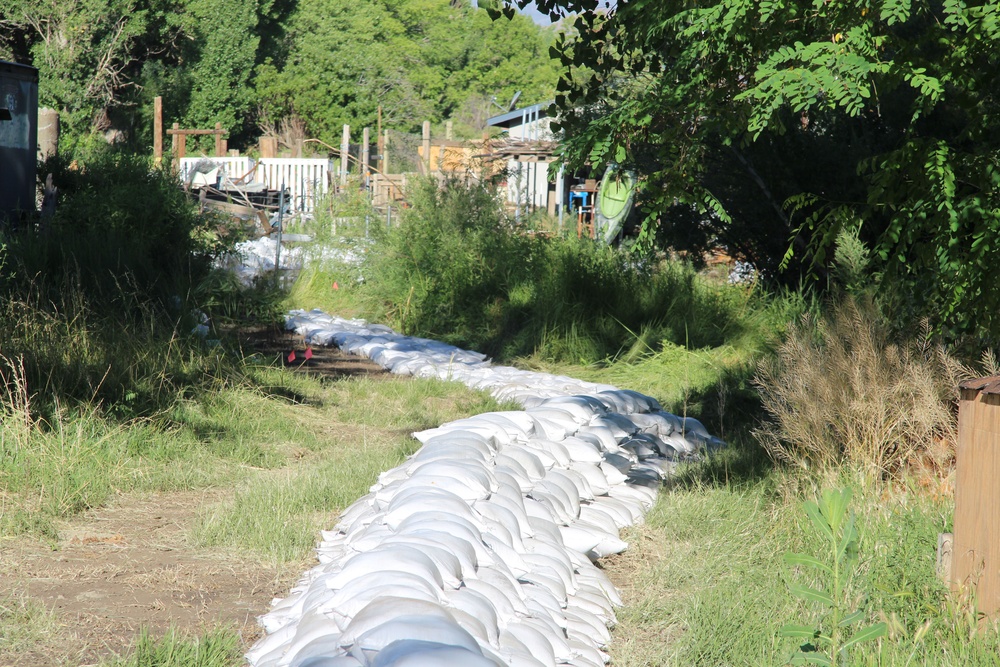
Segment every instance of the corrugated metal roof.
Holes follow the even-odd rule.
[[[487,119],[487,126],[510,127],[519,123],[515,122],[536,114],[538,119],[547,117],[546,109],[553,103],[551,101],[536,104],[518,109],[496,116]]]

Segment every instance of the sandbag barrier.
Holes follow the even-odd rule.
[[[312,345],[331,345],[368,357],[393,372],[461,381],[524,406],[525,410],[487,413],[414,434],[423,446],[402,465],[381,474],[369,493],[346,510],[333,530],[324,532],[317,550],[319,564],[302,577],[285,600],[277,600],[260,621],[267,634],[248,651],[247,660],[256,667],[554,667],[558,665],[602,667],[620,599],[616,588],[593,561],[626,549],[618,531],[643,520],[663,480],[680,461],[722,444],[696,420],[665,413],[655,399],[635,392],[554,375],[494,366],[482,355],[434,341],[401,336],[387,327],[329,316],[319,311],[293,311],[286,321]]]

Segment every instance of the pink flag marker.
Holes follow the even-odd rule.
[[[293,363],[296,359],[296,355],[294,350],[292,350],[288,355],[287,359],[288,363]]]
[[[335,290],[339,290],[339,286],[337,282],[335,281],[333,284],[332,288]]]
[[[313,356],[313,352],[311,348],[312,347],[307,347],[305,351],[304,356],[305,360],[310,360]]]

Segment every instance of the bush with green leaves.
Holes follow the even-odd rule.
[[[742,335],[749,321],[741,316],[753,294],[746,289],[702,280],[689,265],[639,256],[585,239],[531,236],[505,215],[495,192],[482,185],[450,182],[440,189],[430,181],[411,194],[412,208],[405,211],[400,224],[384,233],[368,250],[363,271],[370,315],[387,320],[411,334],[434,337],[503,357],[536,354],[547,360],[589,364],[619,357],[638,345],[632,356],[658,352],[665,342],[686,347],[714,346]]]

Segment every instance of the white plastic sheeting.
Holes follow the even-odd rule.
[[[486,667],[508,665],[513,667],[602,666],[609,660],[605,650],[621,599],[613,585],[593,561],[626,549],[618,530],[643,520],[663,479],[683,459],[722,442],[708,434],[699,422],[663,412],[656,400],[638,393],[564,377],[490,365],[483,355],[429,340],[402,336],[383,326],[299,310],[288,317],[288,325],[312,344],[331,345],[368,357],[395,373],[455,380],[521,404],[525,410],[482,414],[414,434],[423,446],[401,466],[382,473],[370,493],[348,508],[317,548],[319,563],[259,620],[267,633],[246,655],[254,667]]]

